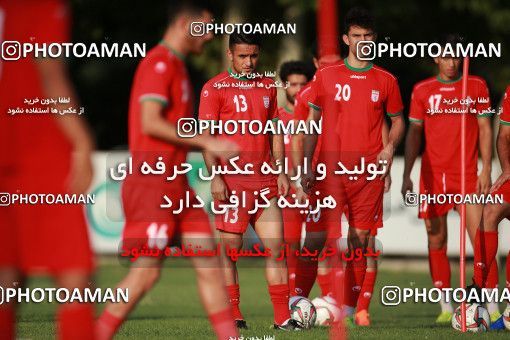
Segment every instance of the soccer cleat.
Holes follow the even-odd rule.
[[[500,319],[502,315],[501,314],[499,311],[496,311],[491,314],[490,313],[490,318],[491,324],[495,322],[499,319]]]
[[[248,328],[247,324],[245,320],[235,320],[236,326],[239,329],[248,329]]]
[[[439,315],[436,319],[435,323],[441,325],[447,325],[451,324],[453,314],[452,312],[444,311],[439,314]]]
[[[360,311],[355,314],[355,318],[354,320],[356,325],[361,326],[370,326],[370,319],[368,311],[365,309]]]
[[[276,324],[273,325],[274,329],[278,330],[291,331],[299,331],[303,329],[303,328],[296,320],[292,319],[287,319],[285,322],[280,325]]]
[[[497,320],[493,321],[491,320],[490,330],[503,330],[506,328],[503,320],[503,316],[501,315]]]

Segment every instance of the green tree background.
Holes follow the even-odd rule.
[[[510,83],[510,0],[394,0],[390,1],[370,0],[339,0],[339,27],[341,31],[343,15],[353,6],[362,6],[371,10],[376,17],[379,39],[388,39],[392,42],[428,42],[447,32],[458,32],[472,42],[502,43],[502,58],[472,60],[470,73],[485,77],[489,85],[493,103],[499,103],[506,85]],[[127,118],[129,97],[132,79],[139,59],[118,59],[74,59],[69,62],[72,76],[86,111],[86,116],[95,133],[99,149],[106,150],[127,148]],[[110,42],[147,43],[147,50],[159,42],[165,28],[167,1],[155,1],[145,2],[133,0],[118,1],[82,0],[72,0],[73,24],[73,41],[88,42]],[[310,47],[316,36],[316,0],[219,0],[214,2],[215,20],[219,22],[297,22],[297,34],[289,36],[271,36],[264,39],[260,70],[276,70],[282,62],[294,59],[310,60]],[[401,59],[387,58],[375,61],[398,76],[405,105],[406,116],[413,84],[435,74],[433,60],[425,58]],[[226,36],[217,36],[206,48],[202,55],[189,58],[188,62],[195,93],[199,92],[205,81],[225,68]]]

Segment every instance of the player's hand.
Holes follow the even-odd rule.
[[[78,194],[85,194],[90,185],[92,181],[93,173],[93,169],[91,157],[91,153],[88,151],[78,151],[72,153],[71,167],[69,175],[67,179],[67,189],[69,193]]]
[[[216,176],[212,179],[211,184],[211,193],[214,200],[218,200],[223,201],[227,200],[229,196],[228,193],[228,189],[225,183],[221,177],[220,176]]]
[[[215,138],[210,138],[204,147],[206,151],[223,160],[227,160],[238,155],[239,153],[239,146],[235,143],[231,141],[223,139],[222,140]]]
[[[388,143],[378,155],[376,160],[378,167],[379,170],[382,170],[384,166],[386,170],[384,174],[382,174],[381,179],[385,179],[388,175],[390,172],[391,167],[394,153],[394,148],[389,144]]]
[[[278,183],[278,193],[281,195],[285,196],[288,194],[290,186],[289,180],[286,174],[282,173],[278,176],[277,185]]]
[[[390,174],[384,178],[385,183],[384,181],[384,193],[390,192],[389,191],[391,187],[392,181],[391,174]]]
[[[499,189],[506,181],[510,180],[510,171],[508,172],[503,172],[498,178],[495,182],[490,189],[490,193],[491,193]]]
[[[308,173],[302,175],[301,180],[301,184],[305,193],[309,194],[311,191],[315,183],[315,174],[313,171],[309,171]],[[310,166],[309,169],[311,169]]]
[[[477,193],[482,194],[488,194],[489,190],[491,187],[491,172],[489,169],[483,168],[477,180]]]
[[[296,200],[300,203],[304,203],[308,197],[308,196],[304,191],[302,186],[297,186],[296,188],[295,186],[296,196]]]
[[[413,183],[410,177],[404,177],[403,180],[401,191],[401,193],[405,200],[405,196],[407,192],[413,192]]]

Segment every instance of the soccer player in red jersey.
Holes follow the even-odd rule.
[[[480,224],[476,232],[474,249],[475,253],[474,262],[474,275],[473,280],[475,285],[479,287],[491,288],[491,286],[487,286],[492,272],[498,247],[498,227],[500,222],[506,218],[510,218],[510,86],[508,86],[505,92],[502,105],[502,112],[500,116],[500,123],[497,140],[497,149],[502,171],[501,175],[497,179],[490,189],[491,194],[496,195],[501,195],[504,202],[501,204],[486,204],[483,208],[483,216]],[[510,252],[506,261],[506,288],[510,290]],[[510,321],[510,303],[509,302],[502,316]]]
[[[308,83],[312,76],[310,69],[305,62],[297,61],[291,61],[282,64],[279,72],[281,80],[284,84],[288,82],[288,86],[285,90],[286,98],[285,104],[279,108],[279,116],[280,120],[287,124],[292,121],[296,122],[294,115],[294,104],[297,93]],[[306,218],[306,214],[301,214],[299,210],[295,208],[286,208],[282,210],[284,225],[284,239],[290,250],[287,260],[287,266],[289,281],[289,288],[291,295],[295,288],[296,264],[297,259],[296,252],[300,247],[301,232],[303,223]],[[291,175],[295,174],[292,164],[291,145],[292,134],[286,134],[284,137],[285,151],[285,157],[289,160]],[[289,194],[292,195],[303,188],[291,188]]]
[[[414,190],[410,176],[414,162],[419,153],[423,136],[425,140],[425,146],[421,164],[420,185],[420,194],[436,195],[441,194],[461,194],[461,154],[460,150],[461,136],[461,118],[463,113],[451,113],[451,109],[461,111],[464,107],[459,103],[462,98],[462,76],[460,68],[462,64],[461,58],[434,58],[438,68],[438,75],[419,82],[414,86],[409,114],[410,126],[406,140],[405,161],[402,190],[403,195]],[[491,183],[492,132],[490,114],[485,111],[490,108],[489,92],[486,83],[482,78],[469,75],[467,96],[476,99],[476,103],[470,106],[470,110],[476,109],[477,114],[466,114],[466,194],[487,194]],[[451,288],[450,266],[447,255],[447,214],[450,209],[454,208],[454,204],[429,204],[422,202],[419,207],[418,217],[424,219],[428,238],[429,260],[430,270],[434,286],[438,288]],[[466,208],[466,223],[469,236],[473,245],[483,206],[470,204]],[[453,311],[452,305],[443,297],[441,301],[441,311],[435,323],[450,324]],[[451,34],[441,38],[442,47],[449,43],[454,46],[462,41],[459,36]],[[496,288],[498,280],[496,263],[494,262],[488,284],[489,288]],[[493,321],[500,316],[496,303],[487,305]],[[477,175],[478,150],[480,149],[483,167],[479,175]],[[485,103],[479,102],[483,98]]]
[[[212,195],[217,204],[224,201],[235,191],[238,196],[244,192],[248,197],[247,203],[228,209],[226,213],[216,215],[216,228],[219,230],[223,246],[232,249],[241,249],[243,242],[243,234],[250,223],[266,248],[271,249],[272,254],[266,258],[266,277],[274,312],[274,329],[291,330],[302,328],[295,320],[290,319],[288,304],[289,292],[286,264],[276,259],[283,242],[283,223],[280,209],[277,205],[277,195],[287,195],[289,187],[287,174],[273,175],[263,175],[260,169],[264,162],[272,164],[283,161],[284,153],[283,135],[279,134],[274,135],[239,133],[218,137],[218,139],[235,141],[242,149],[237,164],[241,169],[252,163],[253,175],[230,174],[215,175],[211,183]],[[229,38],[229,46],[227,53],[231,66],[228,71],[223,72],[208,81],[202,89],[199,112],[199,119],[217,122],[236,121],[242,118],[251,121],[258,121],[265,127],[269,121],[278,119],[276,91],[273,80],[257,76],[252,80],[258,61],[260,50],[260,39],[259,35],[233,34]],[[238,327],[247,328],[246,323],[239,307],[240,298],[238,277],[236,263],[229,257],[223,256],[227,286]],[[263,190],[270,205],[265,209],[254,209],[256,201],[255,192],[259,193]],[[220,162],[206,151],[204,156],[209,171]]]
[[[370,239],[382,225],[384,181],[389,172],[395,149],[404,134],[404,123],[401,114],[403,107],[397,80],[392,74],[364,59],[368,56],[357,56],[358,43],[362,41],[373,41],[376,37],[373,18],[365,9],[355,8],[348,12],[345,19],[345,32],[342,39],[349,48],[349,53],[344,62],[318,69],[311,86],[310,103],[312,119],[318,121],[322,116],[323,132],[319,160],[326,164],[328,177],[314,186],[314,173],[307,174],[302,181],[305,188],[322,191],[321,193],[333,195],[340,209],[348,205],[349,229],[348,237],[350,250],[365,249]],[[354,313],[360,290],[363,283],[367,267],[366,257],[361,261],[350,261],[345,267],[344,313],[350,318]],[[358,176],[338,175],[333,174],[339,160],[348,170],[361,166],[362,157],[366,164],[374,163],[385,173],[370,181],[367,171]],[[384,113],[391,119],[391,125],[388,135],[388,142],[384,146],[383,139]],[[370,324],[367,310],[356,312],[356,320],[361,324]],[[305,138],[304,143],[305,156],[310,160],[311,152],[314,142],[313,138]]]
[[[64,60],[55,58],[35,58],[31,55],[14,60],[0,60],[0,192],[28,194],[84,194],[88,188],[92,177],[91,151],[94,147],[94,142],[83,119],[73,114],[63,116],[55,114],[8,114],[8,108],[27,107],[27,101],[34,102],[32,108],[44,110],[48,107],[41,104],[38,98],[69,98],[69,102],[74,108],[79,106]],[[26,204],[0,208],[0,232],[3,242],[0,252],[0,287],[14,287],[27,276],[42,272],[52,274],[57,286],[70,290],[88,288],[93,268],[93,262],[82,205],[39,204],[35,205]],[[5,41],[16,41],[20,43],[64,43],[70,40],[70,17],[67,2],[58,0],[0,0],[0,40]],[[93,339],[93,306],[88,303],[73,303],[60,304],[57,311],[57,337],[63,339]],[[0,338],[5,339],[15,339],[15,312],[13,303],[0,305]],[[55,104],[51,109],[64,110],[63,104]]]
[[[131,95],[129,115],[129,143],[134,169],[139,169],[143,161],[152,164],[161,156],[169,169],[184,162],[190,147],[204,149],[219,157],[228,157],[236,153],[237,147],[234,143],[220,143],[209,136],[197,136],[193,138],[181,138],[177,132],[178,119],[192,118],[193,98],[191,86],[183,58],[190,53],[201,53],[204,44],[212,38],[210,34],[194,38],[190,33],[190,23],[195,22],[209,22],[213,19],[207,7],[196,1],[181,1],[170,5],[168,26],[160,44],[153,48],[140,63],[135,74]],[[183,243],[208,249],[215,247],[208,217],[205,210],[185,207],[177,216],[160,207],[163,195],[167,195],[174,202],[184,197],[187,191],[195,197],[185,175],[178,175],[173,181],[167,182],[159,177],[144,176],[138,171],[127,177],[122,188],[122,198],[126,221],[123,233],[123,251],[146,248],[163,250],[174,236],[181,235]],[[238,336],[225,288],[225,282],[218,257],[191,257],[196,272],[199,294],[218,339],[227,339],[232,336]],[[140,300],[156,283],[160,275],[162,258],[152,257],[139,257],[118,287],[129,289],[129,303],[108,304],[96,324],[97,339],[111,339],[128,315]]]

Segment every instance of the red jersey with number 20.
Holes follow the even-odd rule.
[[[346,58],[344,62],[319,69],[316,74],[312,83],[309,104],[316,109],[322,110],[323,125],[323,137],[320,160],[329,159],[340,160],[345,164],[357,164],[362,156],[372,161],[383,148],[382,133],[385,113],[390,116],[399,115],[403,108],[401,97],[396,77],[379,67],[371,64],[364,68],[355,68],[349,65]]]
[[[229,70],[221,73],[207,82],[202,89],[199,111],[199,119],[204,120],[220,121],[224,123],[228,120],[238,121],[243,120],[252,120],[259,121],[262,127],[266,126],[266,122],[273,120],[278,120],[277,95],[274,83],[270,78],[262,78],[251,80],[238,77]],[[237,163],[242,169],[246,163],[252,163],[256,178],[268,180],[259,172],[264,161],[270,163],[270,135],[262,133],[252,135],[247,128],[245,134],[240,133],[241,127],[238,123],[238,132],[234,134],[225,134],[218,136],[237,143],[241,149]],[[239,175],[234,178],[244,180],[254,180],[252,176]]]

